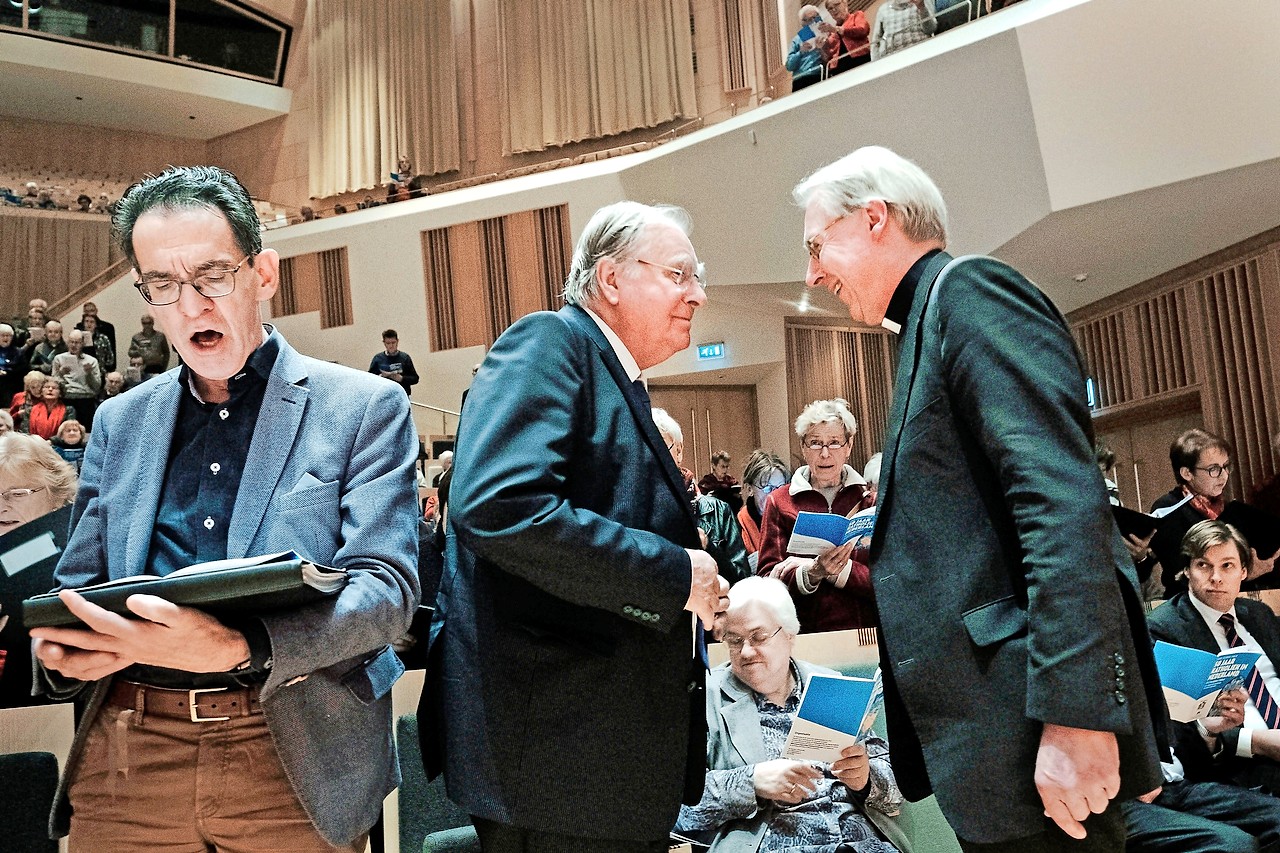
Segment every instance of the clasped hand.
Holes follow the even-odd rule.
[[[1201,723],[1205,730],[1215,735],[1239,726],[1243,724],[1245,704],[1249,694],[1241,688],[1220,694],[1215,704],[1213,715],[1203,719]]]
[[[85,681],[100,679],[136,663],[192,672],[221,672],[230,670],[251,655],[245,636],[202,611],[177,605],[153,595],[133,595],[126,600],[126,607],[140,619],[133,619],[114,613],[89,602],[73,590],[62,590],[59,595],[68,609],[88,627],[44,627],[31,630],[35,655],[42,665],[67,677]]]
[[[727,610],[729,584],[719,573],[715,560],[707,551],[686,549],[691,561],[691,585],[690,594],[684,609],[698,616],[707,631],[712,629],[716,615]]]
[[[1110,732],[1081,729],[1046,723],[1043,728],[1035,769],[1035,782],[1048,816],[1068,835],[1082,840],[1087,834],[1082,822],[1091,814],[1102,814],[1118,792],[1120,784],[1118,745],[1115,735]]]

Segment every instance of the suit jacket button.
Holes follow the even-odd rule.
[[[630,605],[624,605],[623,609],[623,613],[627,615],[632,615],[635,613],[635,609]]]
[[[656,613],[652,614],[651,613],[652,619],[652,621],[656,622],[660,620],[660,614]]]
[[[1114,655],[1114,660],[1117,665],[1121,665],[1125,663],[1125,660],[1122,654],[1117,651]]]
[[[1127,702],[1127,698],[1125,694],[1118,689],[1115,694],[1116,700],[1118,704],[1122,705]]]

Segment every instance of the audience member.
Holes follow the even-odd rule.
[[[154,316],[145,313],[140,320],[142,327],[141,331],[133,335],[128,352],[129,358],[141,357],[140,367],[148,378],[167,371],[170,359],[170,350],[168,342],[164,334],[156,330]]]
[[[1153,638],[1213,653],[1242,645],[1263,653],[1245,687],[1246,699],[1242,725],[1218,716],[1195,723],[1177,724],[1177,747],[1189,780],[1226,782],[1245,788],[1262,789],[1275,795],[1280,791],[1280,707],[1276,703],[1280,688],[1276,667],[1280,664],[1280,620],[1265,604],[1239,596],[1242,582],[1248,577],[1253,558],[1250,546],[1236,528],[1218,521],[1204,520],[1193,525],[1182,541],[1188,585],[1150,613],[1148,622]]]
[[[786,485],[791,475],[785,463],[776,455],[758,448],[750,455],[744,468],[742,487],[744,505],[737,514],[740,530],[753,572],[757,569],[761,535],[760,527],[766,502],[771,492]]]
[[[453,451],[446,450],[441,453],[438,460],[441,466],[441,471],[432,478],[430,485],[433,488],[438,488],[442,479],[447,472],[451,469],[454,455]]]
[[[172,168],[133,185],[119,203],[113,228],[134,271],[139,294],[171,334],[184,366],[104,406],[89,444],[71,536],[54,577],[69,608],[90,627],[33,629],[40,690],[58,699],[80,699],[81,717],[51,828],[75,850],[196,849],[362,851],[385,797],[396,785],[390,690],[402,669],[389,644],[407,629],[419,601],[412,471],[416,444],[406,399],[359,372],[300,355],[259,314],[278,286],[278,255],[262,246],[258,217],[247,191],[231,174],[213,166]],[[348,573],[344,587],[321,601],[222,619],[151,595],[130,598],[131,620],[120,619],[74,593],[78,587],[142,573],[166,575],[187,564],[291,549]]]
[[[343,204],[339,203],[334,205],[333,212],[335,215],[339,215],[347,213],[348,211],[347,207]]]
[[[878,499],[880,475],[883,458],[883,453],[877,452],[870,457],[864,467],[863,478],[866,482],[870,499],[870,504],[875,505]]]
[[[10,405],[14,394],[20,390],[24,364],[20,350],[14,343],[14,328],[6,324],[0,323],[0,407],[7,409]]]
[[[933,792],[966,853],[996,851],[1123,850],[1123,819],[1109,804],[1149,793],[1161,783],[1155,733],[1163,729],[1162,697],[1131,561],[1119,538],[1092,454],[1092,420],[1082,392],[1085,371],[1068,324],[1049,299],[1017,271],[991,258],[948,256],[945,204],[937,187],[919,167],[884,148],[866,146],[821,169],[797,185],[793,197],[804,209],[804,244],[809,254],[806,285],[825,288],[845,305],[853,322],[901,335],[894,398],[884,436],[885,453],[871,557],[884,668],[885,712],[899,783],[912,801]]]
[[[87,431],[92,429],[92,420],[97,408],[97,399],[103,383],[103,371],[97,360],[83,351],[86,332],[72,329],[67,335],[67,351],[55,357],[52,367],[52,374],[63,381],[64,396],[68,405],[74,406],[79,420]]]
[[[0,572],[0,708],[43,704],[43,700],[32,698],[31,643],[22,620],[22,599],[48,591],[52,584],[53,567],[65,543],[70,512],[67,508],[76,494],[76,474],[43,439],[5,431],[0,437],[0,553],[5,554],[4,572]],[[12,849],[7,837],[0,847]]]
[[[23,203],[25,206],[36,207],[39,197],[39,185],[35,182],[27,182],[24,187]]]
[[[791,597],[780,581],[754,576],[732,586],[729,606],[718,632],[729,651],[729,661],[708,672],[706,711],[708,730],[705,789],[698,805],[682,807],[676,830],[715,833],[711,848],[718,853],[755,853],[759,851],[890,853],[911,850],[906,834],[896,819],[903,803],[890,763],[888,744],[876,734],[841,751],[839,760],[828,764],[781,757],[799,705],[813,674],[836,675],[834,671],[792,657],[799,624]]]
[[[860,9],[850,13],[849,0],[827,0],[827,7],[837,24],[838,29],[827,35],[823,51],[830,75],[840,73],[868,62],[871,57],[871,48],[869,38],[870,28],[865,13]]]
[[[1159,600],[1165,597],[1159,574],[1154,571],[1159,562],[1150,544],[1155,535],[1154,531],[1146,537],[1140,537],[1135,534],[1130,534],[1124,537],[1125,545],[1133,558],[1139,581],[1142,585],[1142,593],[1144,601]],[[1115,473],[1116,453],[1106,444],[1100,441],[1095,444],[1095,459],[1103,477],[1109,501],[1113,505],[1122,506]]]
[[[820,46],[823,37],[818,33],[821,20],[817,7],[810,5],[803,5],[799,11],[800,29],[792,39],[785,63],[787,70],[792,74],[792,92],[799,91],[822,80],[822,53]]]
[[[763,515],[757,573],[782,579],[796,600],[801,629],[805,633],[873,626],[877,625],[864,544],[858,539],[814,557],[790,554],[787,548],[799,511],[850,515],[871,505],[865,481],[847,462],[857,424],[844,399],[812,401],[794,422],[805,464],[796,470],[788,487],[774,490],[768,498]]]
[[[50,443],[61,458],[73,467],[78,477],[81,470],[87,442],[86,431],[79,420],[64,420]]]
[[[45,314],[47,307],[44,299],[31,299],[26,315],[22,318],[15,318],[15,344],[21,347],[25,347],[31,339],[33,330],[38,329],[37,342],[43,339],[43,327],[46,320]]]
[[[125,378],[123,374],[117,371],[113,371],[106,374],[104,381],[100,402],[104,402],[109,399],[118,396],[127,389]]]
[[[385,351],[376,354],[371,361],[368,372],[381,376],[398,384],[407,395],[411,395],[411,387],[419,382],[419,376],[409,355],[399,350],[398,334],[395,329],[386,329],[382,336]]]
[[[92,198],[85,194],[80,194],[76,200],[79,212],[90,212],[92,204]]]
[[[1095,459],[1099,469],[1103,476],[1110,503],[1114,505],[1122,505],[1118,486],[1115,480],[1116,455],[1108,445],[1101,441],[1095,444]]]
[[[409,199],[408,188],[396,181],[391,181],[386,184],[386,198],[385,203],[389,204]]]
[[[28,344],[29,349],[26,358],[31,368],[37,369],[46,374],[51,374],[54,358],[58,355],[66,352],[67,348],[63,336],[62,324],[55,320],[48,320],[43,327],[43,334],[38,336],[33,332],[32,337]]]
[[[0,435],[15,431],[15,425],[14,418],[7,409],[0,409]]]
[[[739,481],[730,473],[731,459],[729,452],[721,450],[712,454],[711,458],[712,470],[699,481],[698,488],[702,494],[710,495],[724,501],[735,514],[743,505]]]
[[[1254,487],[1250,496],[1249,503],[1256,506],[1273,515],[1280,517],[1280,429],[1272,435],[1271,445],[1277,472]]]
[[[110,216],[114,214],[115,204],[110,198],[108,194],[104,192],[99,194],[93,208],[94,212]]]
[[[698,621],[707,628],[728,603],[715,560],[700,547],[698,529],[670,454],[654,425],[640,374],[690,346],[691,316],[706,299],[684,216],[674,209],[622,201],[598,210],[586,224],[574,250],[562,310],[523,316],[497,338],[472,386],[464,409],[465,439],[456,444],[449,506],[448,568],[437,601],[432,654],[418,719],[429,775],[444,768],[450,799],[472,814],[484,850],[606,850],[616,853],[664,850],[682,796],[693,802],[702,792],[706,750],[704,666],[696,656]]]
[[[116,331],[113,324],[100,317],[98,308],[94,302],[85,302],[82,308],[82,321],[76,327],[84,330],[83,317],[87,315],[96,318],[96,327],[95,334],[103,334],[107,336],[113,353],[118,353]]]
[[[870,55],[872,60],[879,59],[929,38],[936,32],[936,24],[934,0],[885,0],[878,10],[870,37]]]
[[[44,377],[39,399],[34,401],[28,411],[24,405],[26,420],[20,427],[22,431],[32,435],[37,435],[47,440],[55,436],[59,427],[65,420],[77,419],[77,412],[63,401],[63,385],[61,379],[54,377]]]
[[[114,345],[106,334],[99,330],[99,325],[97,317],[91,314],[84,314],[81,321],[76,327],[84,332],[84,352],[98,360],[103,370],[109,372],[115,369],[116,363]]]
[[[750,575],[751,571],[738,526],[731,508],[723,501],[712,495],[700,493],[695,489],[691,500],[705,549],[716,561],[720,575],[730,584]],[[682,469],[683,455],[683,432],[678,422],[663,408],[653,407],[652,413],[653,420],[677,467]]]
[[[11,400],[9,410],[19,431],[26,431],[25,426],[29,421],[30,408],[40,399],[44,382],[48,378],[38,370],[33,370],[26,373],[23,378],[23,390],[16,393]]]
[[[412,199],[428,196],[429,190],[427,176],[423,175],[415,175],[409,180],[408,185],[409,197]]]
[[[312,221],[316,219],[320,218],[315,212],[312,207],[303,205],[300,209],[300,213],[301,221],[304,222]]]

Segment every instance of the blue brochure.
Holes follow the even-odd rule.
[[[883,690],[881,674],[878,669],[872,679],[820,674],[812,675],[807,685],[782,754],[787,759],[832,763],[839,759],[841,749],[867,738],[883,704]]]
[[[1153,649],[1163,689],[1171,718],[1178,722],[1189,722],[1210,716],[1214,704],[1221,693],[1243,686],[1261,653],[1242,648],[1233,648],[1216,654],[1158,641]]]
[[[800,512],[787,547],[787,553],[797,555],[817,555],[853,540],[867,539],[866,543],[858,542],[859,547],[867,547],[875,525],[875,507],[858,513],[851,518],[829,513]]]

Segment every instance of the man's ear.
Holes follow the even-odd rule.
[[[881,199],[872,199],[865,204],[864,208],[867,213],[869,227],[872,235],[876,237],[882,236],[889,221],[890,216],[887,202]]]
[[[279,284],[279,255],[274,249],[262,249],[254,259],[254,272],[259,276],[255,288],[255,296],[258,302],[268,301],[275,295]]]
[[[600,298],[610,305],[617,305],[620,300],[619,285],[617,279],[620,264],[616,259],[606,257],[597,262],[595,270],[596,283]]]
[[[1179,476],[1183,484],[1184,483],[1188,483],[1192,480],[1193,476],[1192,470],[1184,466],[1179,469]]]

